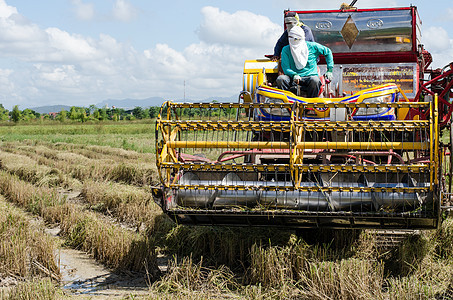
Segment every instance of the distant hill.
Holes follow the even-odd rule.
[[[210,102],[216,100],[214,101],[223,102],[229,102],[236,103],[238,100],[239,93],[236,95],[235,95],[228,97],[210,97],[203,100],[200,102]],[[192,102],[196,102],[194,101],[189,101]]]
[[[110,107],[114,106],[118,108],[131,109],[138,106],[143,108],[151,106],[161,106],[165,99],[160,97],[149,97],[151,98],[141,99],[124,99],[120,100],[112,99],[107,99],[95,105],[100,108],[107,106]]]
[[[63,109],[67,111],[69,111],[71,107],[72,106],[60,105],[55,105],[51,106],[45,106],[29,108],[32,110],[41,114],[47,114],[51,112],[59,112]]]
[[[152,97],[144,99],[110,99],[104,100],[96,105],[96,107],[101,108],[107,106],[110,108],[114,105],[116,108],[131,109],[138,106],[144,108],[152,106],[156,106],[160,107],[166,99],[159,97]],[[238,101],[238,95],[227,97],[211,97],[200,100],[182,99],[174,100],[172,101],[179,102],[210,102],[214,101],[221,102],[232,102],[234,103]],[[29,108],[35,111],[42,114],[46,114],[52,112],[59,112],[63,109],[69,111],[72,106],[62,105],[55,105],[51,106],[45,106]]]
[[[101,102],[96,105],[98,107],[102,107],[106,106],[110,107],[114,106],[118,108],[131,109],[138,106],[144,108],[152,106],[160,106],[166,101],[170,99],[166,99],[159,97],[151,97],[144,99],[124,99],[120,100],[112,99],[105,100]],[[181,99],[171,100],[177,102],[209,102],[215,100],[219,102],[237,102],[237,96],[232,96],[230,97],[210,97],[203,100]]]

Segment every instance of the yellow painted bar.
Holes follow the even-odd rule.
[[[401,107],[397,109],[397,114],[398,120],[405,120],[409,111],[409,107]],[[403,97],[405,102],[410,102],[406,95],[405,94],[399,86],[398,89],[400,93]]]
[[[262,142],[256,141],[252,142],[232,141],[216,141],[212,142],[204,141],[172,141],[167,143],[170,148],[224,148],[247,149],[251,148],[254,149],[289,149],[291,143],[287,142]]]
[[[301,142],[296,145],[296,149],[324,149],[359,150],[388,150],[392,149],[397,150],[429,150],[429,143],[425,142]],[[204,141],[171,141],[166,143],[169,148],[222,148],[245,149],[290,149],[290,142],[265,142],[255,141],[251,142],[235,141],[216,141],[212,142]]]
[[[294,168],[296,168],[302,172],[384,172],[393,172],[410,173],[429,172],[429,165],[347,165],[306,165],[298,164],[288,165],[290,164],[274,165],[246,164],[198,163],[180,163],[165,162],[158,165],[163,168],[169,168],[182,169],[190,171],[238,171],[259,172],[288,171]]]
[[[403,108],[408,107],[412,108],[429,107],[430,102],[404,102],[382,103],[348,103],[342,102],[330,103],[326,103],[326,98],[308,98],[312,100],[316,99],[321,102],[315,103],[297,103],[295,104],[301,108],[343,108],[347,107],[352,108],[374,108],[378,107],[399,108]],[[294,104],[284,103],[277,103],[279,104],[271,103],[223,103],[219,102],[215,103],[176,103],[172,102],[168,104],[170,108],[261,108],[270,108],[274,107],[281,108],[292,108]]]
[[[335,122],[325,121],[321,122],[317,121],[295,121],[294,124],[307,130],[315,130],[319,131],[324,130],[330,131],[337,130],[346,130],[350,131],[357,130],[375,131],[394,130],[401,130],[399,131],[429,128],[429,121],[425,120],[419,121],[333,121]],[[249,130],[282,128],[282,130],[287,130],[292,123],[288,121],[275,122],[277,121],[230,121],[196,120],[172,120],[170,121],[160,121],[161,126],[170,125],[180,128],[183,130]]]

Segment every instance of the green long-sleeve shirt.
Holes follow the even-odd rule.
[[[322,45],[315,42],[306,42],[307,44],[309,54],[306,66],[302,69],[297,69],[293,59],[289,45],[284,47],[281,54],[281,66],[284,73],[292,78],[297,74],[302,77],[311,76],[318,76],[317,65],[317,60],[320,55],[324,55],[326,60],[327,65],[327,69],[332,69],[334,64],[333,57],[332,53],[330,49]]]

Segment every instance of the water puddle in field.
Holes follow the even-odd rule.
[[[142,273],[138,274],[129,272],[125,273],[117,273],[107,268],[82,251],[66,248],[60,248],[56,254],[57,262],[60,268],[61,280],[60,282],[63,289],[68,291],[73,295],[85,295],[90,297],[103,298],[123,298],[129,296],[145,296],[149,290],[149,281],[146,275]],[[62,190],[60,194],[68,200],[77,203],[80,195],[80,191],[66,190]],[[45,232],[57,238],[60,232],[60,227],[54,228],[47,228]]]
[[[61,287],[74,295],[84,295],[109,298],[114,297],[125,297],[129,295],[146,295],[148,288],[146,277],[144,274],[117,274],[97,262],[84,252],[72,249],[60,248],[56,254],[58,264],[59,262],[61,277]],[[59,228],[45,230],[51,235],[58,236]]]
[[[111,273],[111,272],[95,262],[84,253],[73,249],[61,249],[59,252],[59,263],[61,275],[61,283],[64,288],[69,289],[83,293],[88,293],[97,291],[99,287],[108,283],[106,279]]]

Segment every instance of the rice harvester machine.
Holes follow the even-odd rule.
[[[278,63],[267,58],[244,61],[243,88],[236,103],[163,103],[156,124],[156,154],[161,186],[153,188],[154,197],[165,213],[180,224],[244,226],[279,226],[295,228],[325,227],[342,228],[434,229],[438,227],[442,218],[442,208],[449,205],[451,189],[451,143],[444,137],[451,125],[453,87],[453,62],[441,69],[430,69],[432,58],[420,42],[420,19],[415,6],[398,8],[295,11],[304,24],[310,27],[316,41],[332,50],[335,64],[333,81],[324,84],[318,98],[306,98],[302,91],[287,91],[276,88],[275,82],[278,75]],[[326,69],[323,57],[318,63],[322,75]]]

